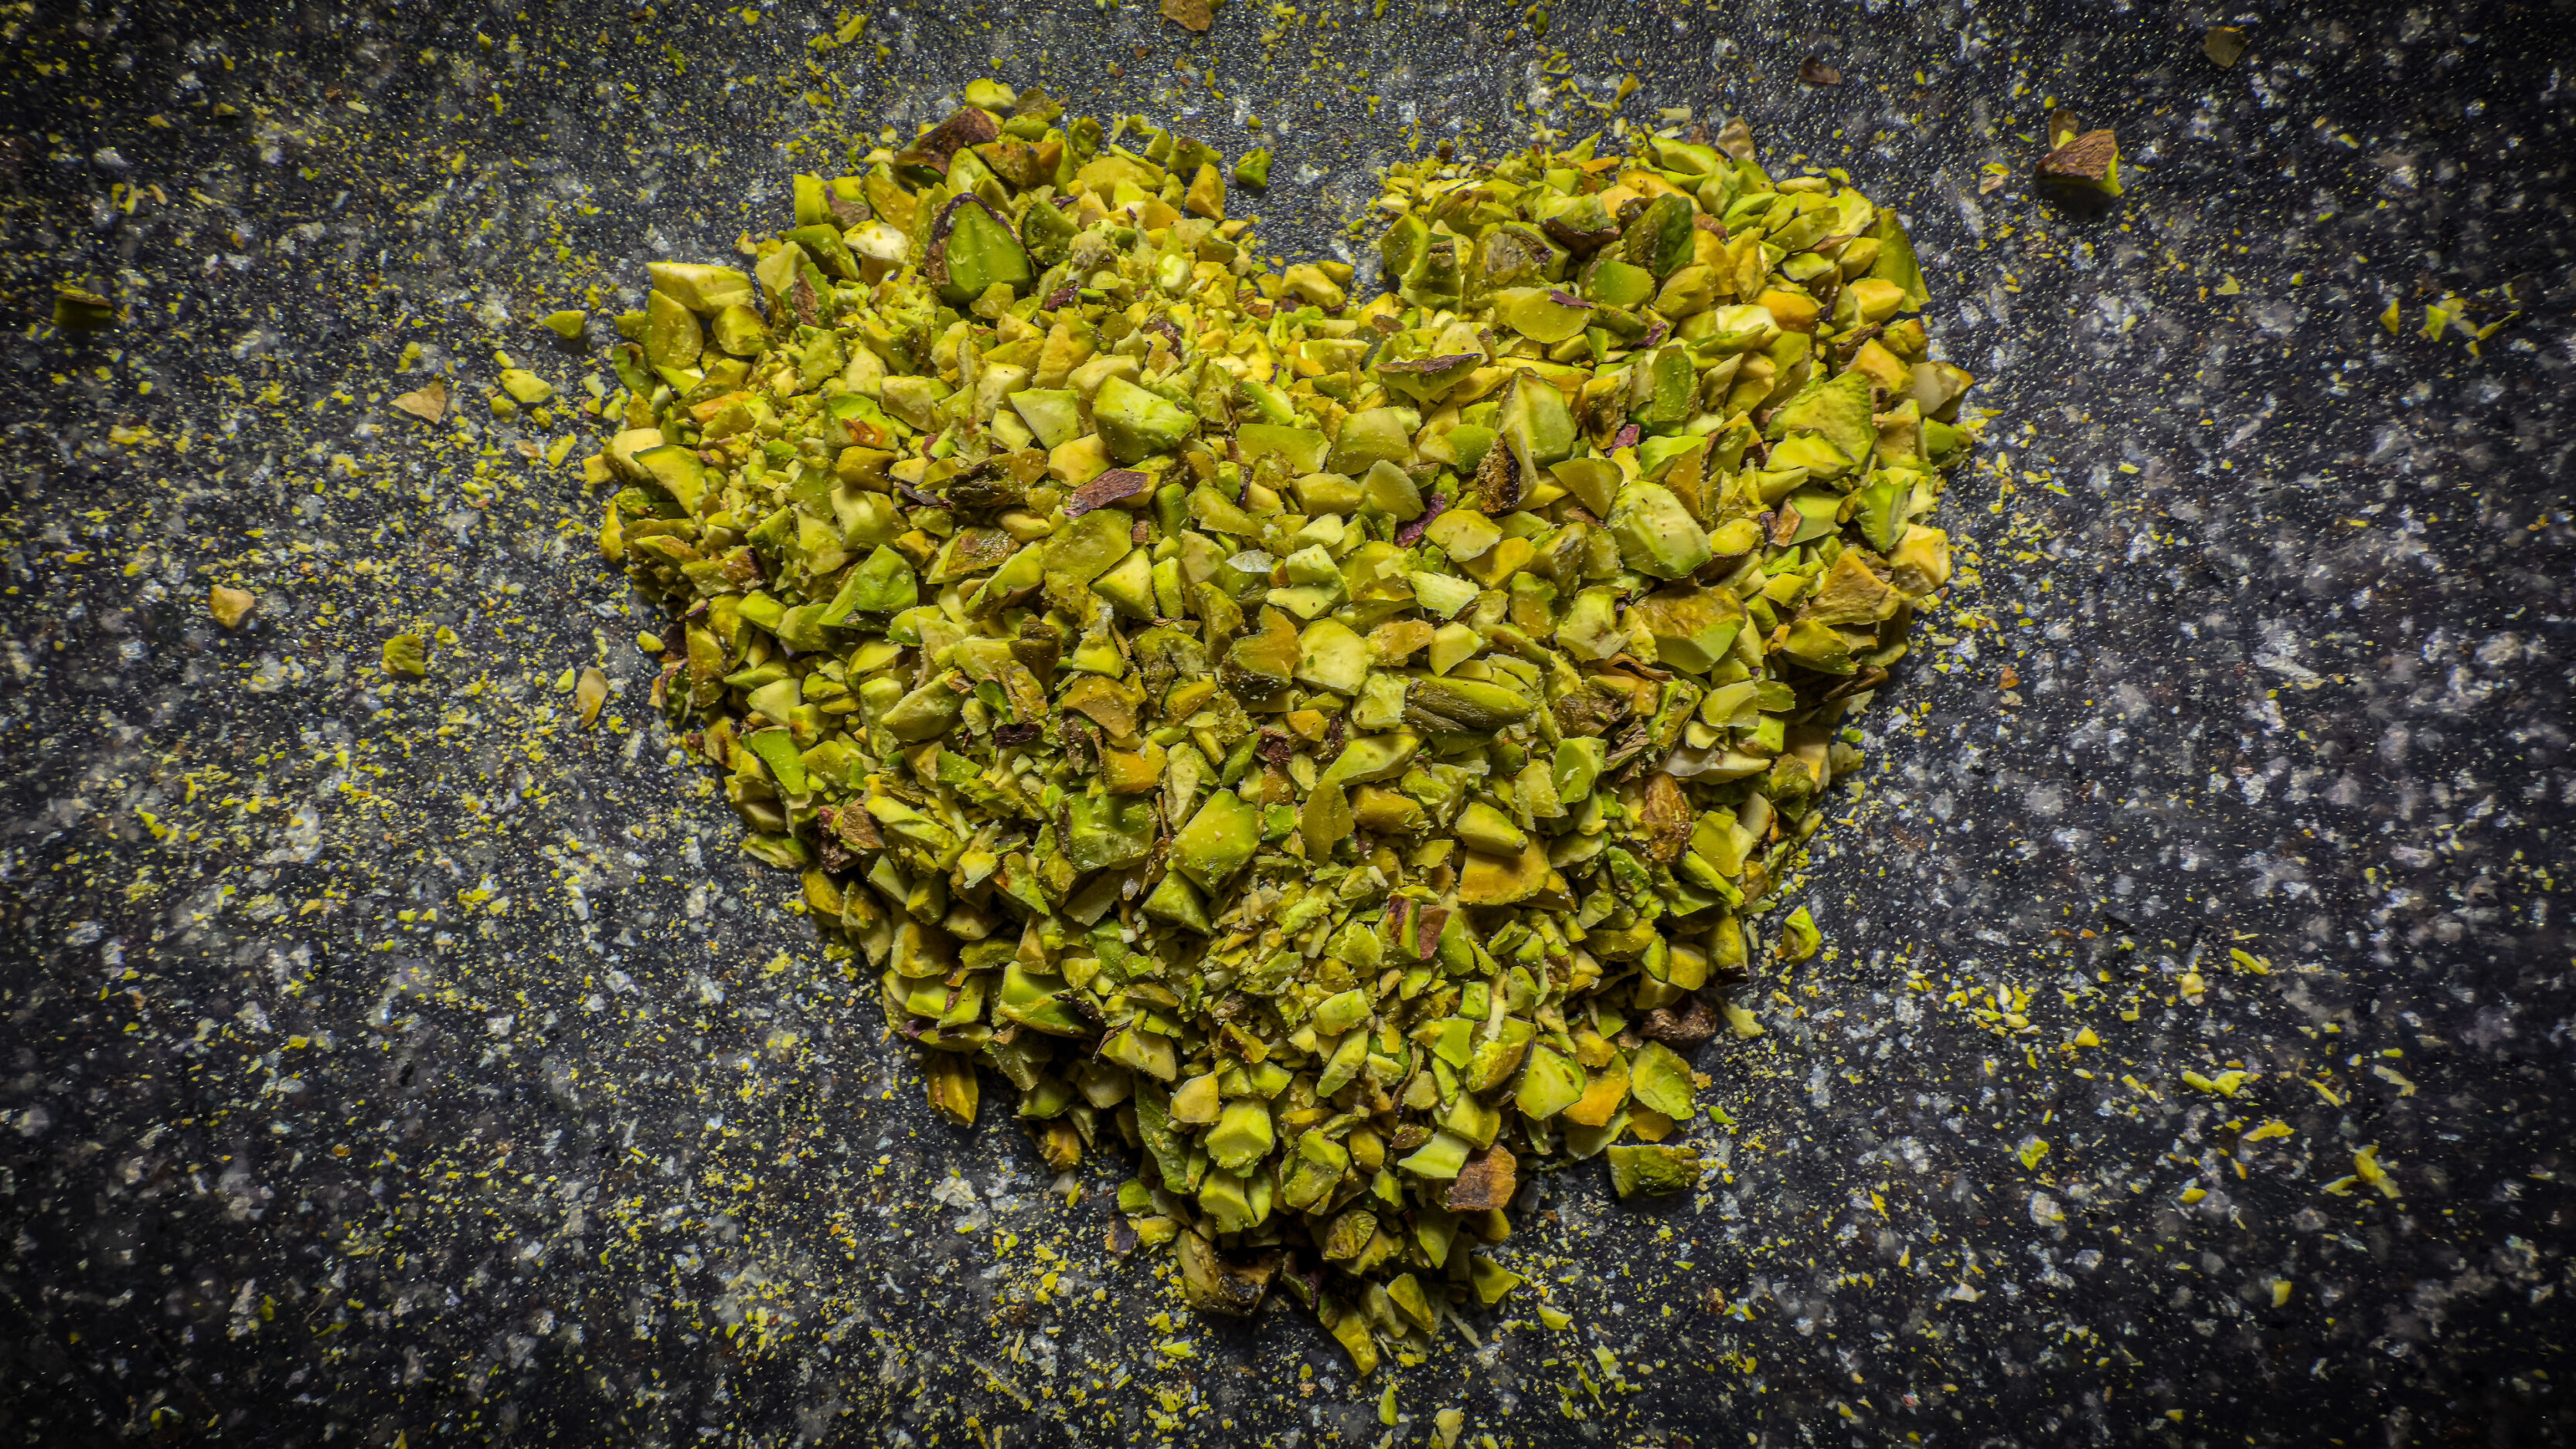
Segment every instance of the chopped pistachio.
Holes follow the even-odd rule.
[[[1606,1152],[1615,1193],[1622,1198],[1637,1194],[1666,1194],[1685,1190],[1697,1183],[1702,1165],[1698,1153],[1688,1146],[1638,1145],[1613,1145]]]
[[[249,591],[217,584],[210,589],[209,613],[226,630],[238,628],[256,606],[256,596]]]
[[[532,372],[518,368],[504,368],[499,377],[501,388],[514,401],[525,406],[532,406],[546,402],[554,396],[555,390],[552,385]]]
[[[406,633],[392,636],[385,640],[381,653],[381,666],[387,675],[408,675],[415,678],[426,677],[427,665],[425,643],[419,635]]]
[[[449,403],[449,389],[443,379],[433,379],[420,388],[394,397],[389,405],[396,409],[431,423],[440,422],[446,414]]]
[[[120,315],[114,303],[105,296],[69,283],[58,283],[52,317],[55,326],[67,331],[88,331],[101,330],[116,325]]]
[[[2070,113],[2061,112],[2051,121],[2051,150],[2035,165],[2034,174],[2040,182],[2104,197],[2118,197],[2124,192],[2119,178],[2119,150],[2114,132],[2107,127],[2083,131]]]
[[[609,681],[603,672],[596,668],[584,669],[576,685],[576,698],[585,728],[595,725],[609,692]]]
[[[1618,1193],[1675,1191],[1697,1180],[1698,1077],[1684,1052],[1762,1030],[1729,989],[1756,955],[1752,924],[1856,759],[1839,721],[1889,677],[1914,612],[1950,578],[1948,537],[1928,520],[1977,431],[1965,371],[1926,356],[1924,279],[1897,217],[1826,176],[1773,183],[1739,121],[1710,146],[1637,134],[1628,160],[1540,149],[1441,176],[1430,160],[1386,175],[1380,297],[1339,260],[1264,270],[1246,222],[1225,220],[1223,159],[1171,132],[1055,127],[1004,86],[980,82],[951,117],[854,178],[796,177],[792,225],[748,246],[753,269],[656,262],[644,311],[622,320],[620,427],[587,470],[610,488],[601,549],[673,615],[636,641],[670,671],[654,697],[721,770],[753,856],[797,873],[805,906],[879,974],[891,1023],[921,1043],[930,1102],[953,1122],[975,1119],[979,1063],[1011,1082],[1048,1166],[1069,1171],[1108,1114],[1131,1112],[1144,1175],[1119,1194],[1132,1241],[1173,1246],[1194,1308],[1244,1314],[1287,1282],[1367,1373],[1387,1345],[1420,1350],[1442,1311],[1495,1305],[1521,1280],[1461,1245],[1501,1240],[1523,1175],[1606,1151]],[[1802,910],[1771,937],[1781,960],[1813,956],[1822,937]],[[503,361],[502,400],[536,408],[553,389]],[[606,708],[605,673],[566,674],[586,724]],[[409,634],[386,643],[388,672],[424,674],[425,644]],[[1270,158],[1253,152],[1231,174],[1257,188]],[[1474,207],[1429,202],[1461,179]]]

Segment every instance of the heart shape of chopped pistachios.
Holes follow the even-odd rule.
[[[1753,1020],[1722,993],[1760,946],[1751,916],[1824,817],[1819,798],[1859,757],[1840,721],[1888,680],[1916,606],[1948,577],[1947,537],[1924,522],[1970,439],[1954,421],[1968,374],[1927,356],[1922,278],[1898,218],[1825,175],[1771,178],[1739,121],[1712,141],[1638,136],[1624,155],[1581,146],[1386,173],[1380,295],[1354,301],[1348,265],[1261,266],[1210,148],[1130,119],[1110,128],[983,82],[965,110],[849,177],[797,176],[794,227],[760,244],[755,268],[656,263],[647,309],[621,320],[625,423],[587,471],[613,488],[601,548],[681,620],[656,698],[724,783],[754,856],[801,875],[808,907],[880,976],[886,1023],[920,1045],[931,1103],[960,1124],[977,1116],[980,1066],[1010,1081],[1046,1163],[1065,1171],[1094,1149],[1138,1154],[1119,1203],[1134,1241],[1174,1245],[1196,1307],[1246,1313],[1278,1282],[1311,1305],[1365,1374],[1383,1343],[1418,1342],[1445,1308],[1497,1304],[1520,1280],[1472,1246],[1502,1239],[1523,1174],[1546,1159],[1605,1156],[1618,1194],[1676,1192],[1699,1181],[1692,1047]],[[1818,944],[1803,910],[1775,929],[1768,950],[1797,959]]]

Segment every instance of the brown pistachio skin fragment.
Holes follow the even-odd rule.
[[[1075,517],[1147,491],[1151,483],[1145,474],[1130,469],[1111,469],[1077,488],[1063,507],[1068,517]]]
[[[1195,1231],[1185,1231],[1176,1241],[1184,1296],[1193,1309],[1234,1317],[1248,1316],[1259,1307],[1281,1262],[1280,1253],[1258,1254],[1246,1262],[1229,1262],[1206,1237]]]
[[[1641,1036],[1685,1051],[1698,1047],[1713,1037],[1722,1024],[1717,1012],[1699,997],[1693,996],[1677,1011],[1671,1007],[1658,1007],[1649,1012],[1645,1021],[1638,1029]]]
[[[2041,181],[2059,183],[2113,198],[2123,193],[2117,174],[2119,154],[2116,138],[2109,128],[2085,131],[2055,148],[2037,163],[2034,172]]]
[[[1517,1160],[1507,1148],[1497,1145],[1471,1158],[1447,1189],[1444,1205],[1454,1212],[1478,1212],[1495,1210],[1507,1207],[1517,1189]]]
[[[958,150],[993,142],[1001,135],[1000,127],[991,114],[977,107],[967,106],[960,109],[909,148],[897,154],[896,160],[902,164],[925,166],[945,172]]]

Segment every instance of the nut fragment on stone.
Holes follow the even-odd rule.
[[[2111,198],[2123,193],[2118,174],[2119,150],[2114,132],[2106,127],[2066,135],[2062,140],[2053,135],[2056,145],[2034,166],[2034,175],[2041,181]]]
[[[256,606],[257,597],[247,590],[217,584],[210,590],[209,611],[218,623],[228,630],[237,628]]]
[[[432,423],[440,422],[446,414],[449,402],[449,392],[444,379],[433,379],[422,387],[394,398],[390,405],[397,410]]]

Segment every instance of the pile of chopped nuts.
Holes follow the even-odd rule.
[[[1539,1167],[1603,1154],[1620,1195],[1696,1186],[1694,1046],[1754,1019],[1722,994],[1759,946],[1749,916],[1823,820],[1822,792],[1860,760],[1846,717],[1889,678],[1916,606],[1949,575],[1947,536],[1924,523],[1970,440],[1956,413],[1970,376],[1926,355],[1921,274],[1898,218],[1829,176],[1769,177],[1739,121],[1711,142],[1639,136],[1628,155],[1536,148],[1483,164],[1421,162],[1384,176],[1383,294],[1355,300],[1350,265],[1262,266],[1209,147],[1135,121],[1067,120],[1048,98],[979,81],[962,109],[904,149],[853,157],[854,176],[795,178],[795,227],[756,245],[753,268],[655,263],[647,309],[620,319],[625,426],[586,468],[612,489],[600,546],[676,616],[656,697],[722,781],[755,856],[802,875],[804,903],[880,975],[887,1022],[923,1047],[931,1102],[961,1124],[977,1115],[979,1065],[1010,1081],[1045,1162],[1066,1171],[1094,1147],[1140,1153],[1114,1243],[1174,1244],[1194,1306],[1248,1313],[1276,1282],[1312,1307],[1365,1374],[1384,1344],[1418,1346],[1445,1312],[1499,1302],[1521,1279],[1475,1249],[1508,1237],[1507,1210]],[[1817,946],[1802,910],[1766,948],[1794,960]]]

